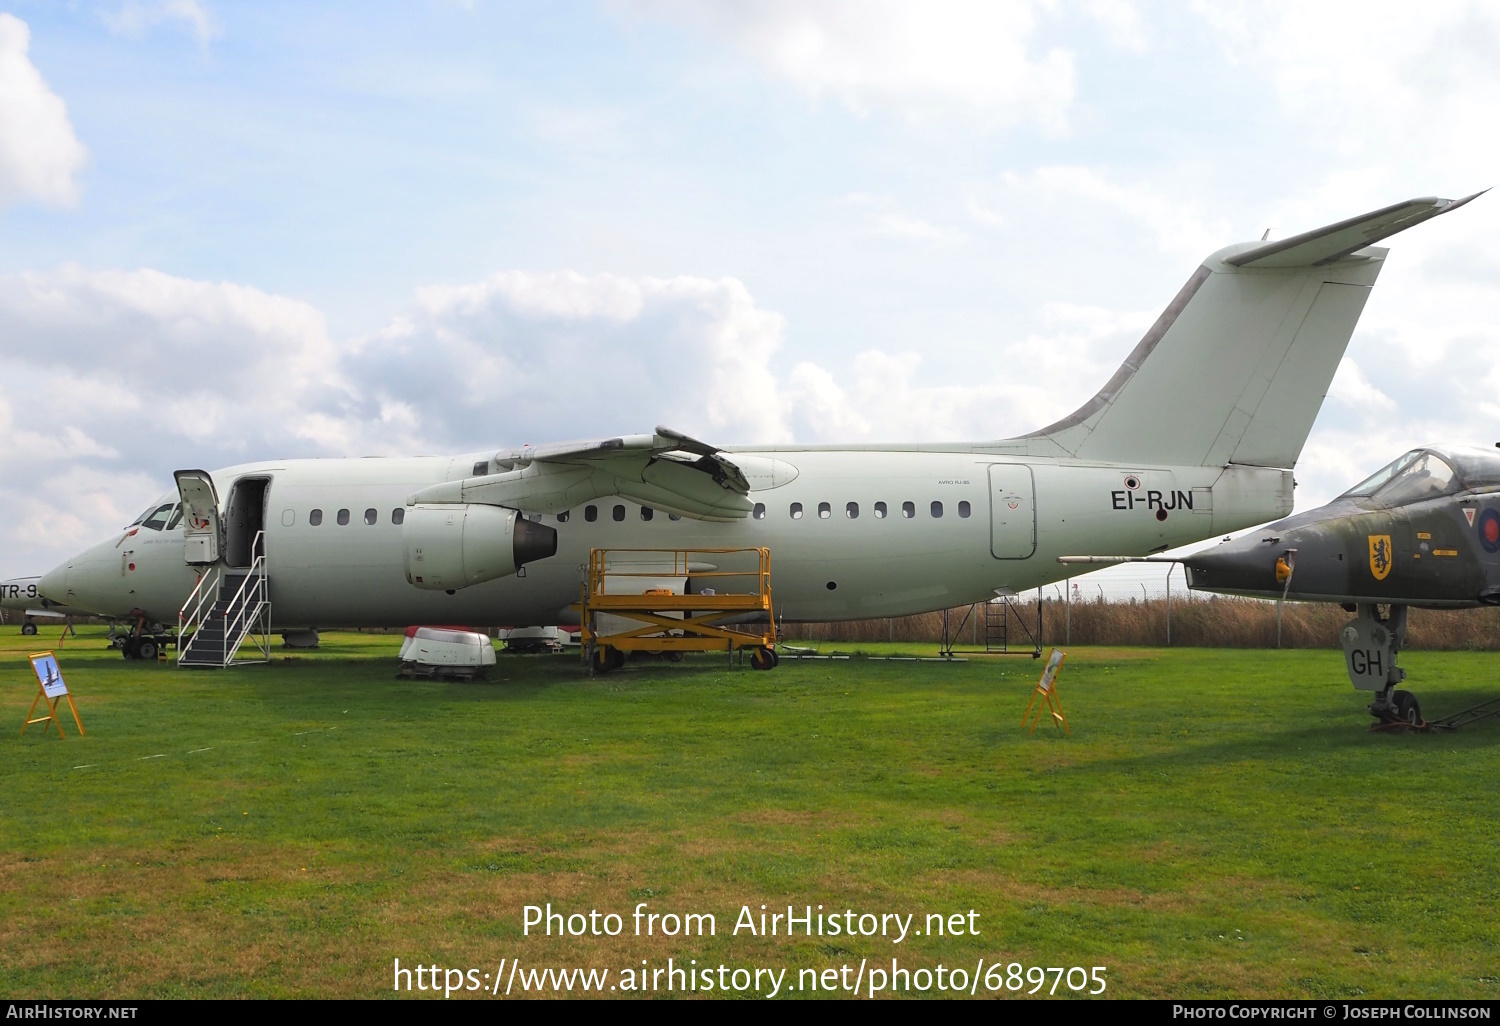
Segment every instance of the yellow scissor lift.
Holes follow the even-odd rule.
[[[692,651],[752,651],[751,666],[768,671],[778,663],[770,579],[770,554],[767,548],[660,549],[591,549],[590,553],[587,579],[583,584],[580,608],[581,644],[591,672],[607,672],[623,665],[627,651],[678,653]],[[690,578],[698,588],[711,584],[712,594],[677,594],[668,589],[641,587],[666,578]],[[639,627],[601,635],[597,627],[600,613],[640,623]],[[733,629],[713,622],[758,613],[755,622]]]

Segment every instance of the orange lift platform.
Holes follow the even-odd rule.
[[[772,603],[769,548],[649,549],[590,549],[587,579],[583,584],[580,607],[582,653],[592,672],[604,673],[622,666],[629,651],[661,652],[669,658],[691,651],[726,651],[732,660],[734,651],[751,650],[751,666],[766,671],[780,662],[775,650],[777,639]],[[641,625],[601,634],[600,614]],[[665,580],[691,581],[695,593],[689,594],[658,586]],[[732,618],[741,622],[731,627],[717,622]]]

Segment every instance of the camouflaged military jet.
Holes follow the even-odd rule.
[[[1456,609],[1500,604],[1500,450],[1430,446],[1409,451],[1325,506],[1284,519],[1183,559],[1191,589],[1275,599],[1339,603],[1357,616],[1340,633],[1349,677],[1357,689],[1375,692],[1369,711],[1380,720],[1423,723],[1418,701],[1409,691],[1396,689],[1406,675],[1395,663],[1404,640],[1409,607]]]

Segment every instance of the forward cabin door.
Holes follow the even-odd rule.
[[[217,563],[220,558],[222,529],[216,490],[210,475],[202,470],[182,470],[175,473],[183,509],[183,524],[185,540],[185,562],[189,565],[208,565]]]
[[[1036,515],[1034,482],[1031,467],[1018,464],[992,464],[989,468],[989,487],[991,503],[991,550],[994,557],[1000,559],[1026,559],[1036,551]]]

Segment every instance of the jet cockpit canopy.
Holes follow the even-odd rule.
[[[1387,508],[1398,507],[1463,490],[1486,490],[1500,488],[1500,450],[1487,450],[1474,447],[1456,446],[1443,448],[1431,447],[1411,450],[1343,494],[1345,498],[1368,499],[1372,504]]]

